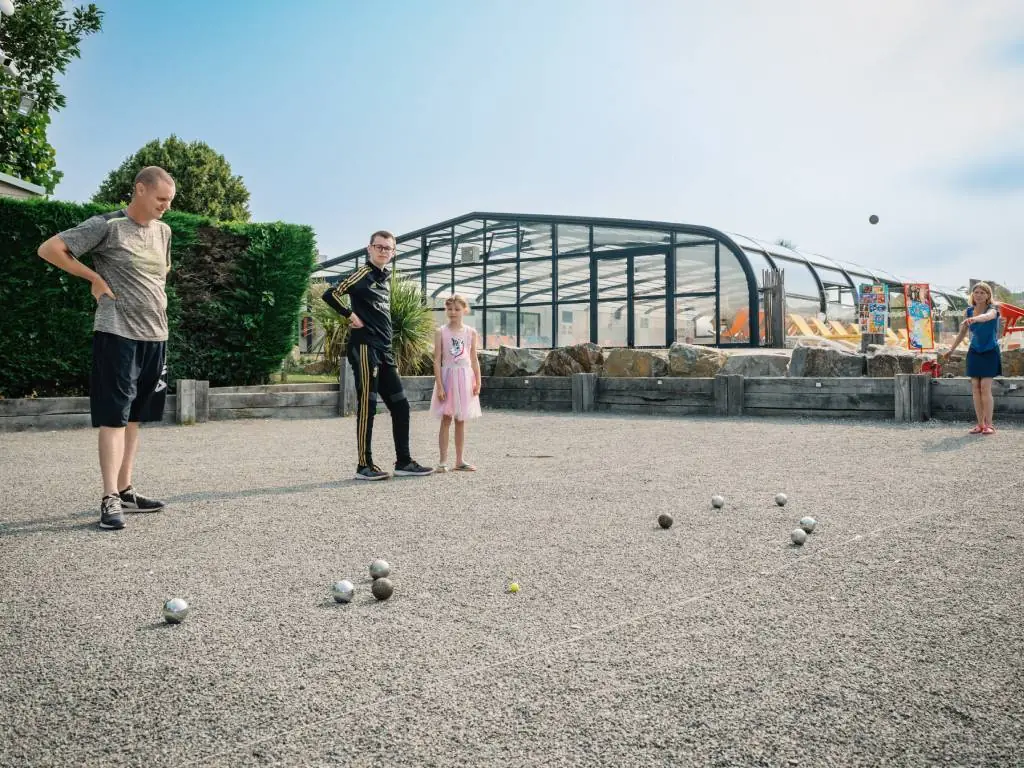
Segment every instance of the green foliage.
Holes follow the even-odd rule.
[[[432,363],[428,363],[427,359],[432,348],[435,326],[430,310],[424,302],[419,281],[399,276],[396,271],[391,278],[390,303],[393,331],[392,349],[401,375],[418,375],[432,372]]]
[[[223,221],[248,221],[251,217],[248,209],[249,193],[241,177],[232,174],[230,165],[223,156],[201,141],[186,143],[172,134],[166,141],[154,140],[148,143],[109,174],[93,198],[94,203],[125,204],[129,202],[134,189],[134,178],[143,167],[154,165],[164,168],[176,180],[177,192],[172,206],[175,210],[213,218]]]
[[[321,280],[314,280],[309,284],[306,301],[309,308],[306,315],[314,321],[314,327],[323,333],[323,337],[312,351],[321,353],[328,368],[335,376],[338,374],[350,328],[349,320],[336,312],[323,301],[322,296],[328,288],[328,282]],[[341,301],[346,306],[350,306],[349,297],[345,296]]]
[[[170,212],[164,218],[172,230],[172,271],[167,282],[169,326],[168,360],[170,381],[180,378],[206,379],[214,386],[266,383],[296,342],[301,304],[315,260],[314,233],[307,227],[285,224],[221,224],[189,214]],[[0,198],[0,333],[0,397],[84,394],[88,389],[94,304],[88,284],[47,264],[36,255],[37,247],[46,239],[110,207],[42,201],[19,201]]]
[[[66,11],[63,0],[18,0],[15,14],[0,22],[0,48],[14,59],[21,74],[15,79],[0,70],[0,84],[17,90],[0,89],[0,171],[39,185],[51,193],[63,175],[56,167],[55,151],[46,138],[51,115],[67,105],[56,81],[57,76],[64,74],[71,60],[80,56],[80,43],[87,36],[101,31],[103,13],[93,3]],[[35,108],[27,117],[16,114],[21,95],[17,88],[31,92],[36,102]]]

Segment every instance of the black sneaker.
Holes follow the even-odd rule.
[[[122,512],[122,505],[121,498],[116,494],[104,496],[101,502],[100,513],[101,511],[99,526],[105,529],[117,530],[125,528],[125,521]]]
[[[166,506],[165,502],[147,498],[137,493],[132,485],[127,488],[119,492],[122,506],[124,510],[131,512],[155,512],[161,510]]]
[[[373,481],[379,481],[388,479],[390,475],[382,470],[376,465],[358,466],[354,479],[358,480]]]
[[[408,462],[402,463],[396,462],[394,474],[397,476],[424,476],[433,474],[434,470],[423,466],[411,458]]]

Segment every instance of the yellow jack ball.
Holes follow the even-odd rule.
[[[520,591],[520,586],[515,582],[511,582],[507,590],[511,593],[516,593]]]

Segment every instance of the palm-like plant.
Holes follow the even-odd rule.
[[[406,277],[399,277],[395,271],[392,275],[390,295],[390,303],[393,331],[392,348],[400,375],[416,375],[424,372],[421,368],[421,360],[431,349],[435,328],[430,309],[425,305],[419,282]]]
[[[418,281],[393,274],[390,293],[390,302],[393,332],[392,348],[400,375],[415,375],[431,372],[422,370],[421,360],[431,351],[434,331],[434,322],[429,308],[425,305]],[[332,372],[339,371],[350,329],[349,319],[339,315],[320,298],[329,286],[325,281],[315,281],[310,284],[307,301],[314,323],[324,334],[314,351],[322,353],[325,361]],[[341,300],[345,306],[350,306],[349,299],[346,295]]]

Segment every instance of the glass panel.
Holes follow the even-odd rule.
[[[766,256],[762,253],[752,250],[744,249],[744,253],[754,273],[758,287],[763,287],[763,271],[774,271]]]
[[[520,266],[520,295],[519,302],[522,304],[539,302],[552,301],[552,259],[543,259],[538,261],[523,261]]]
[[[526,258],[545,257],[552,258],[553,254],[552,224],[528,223],[520,223],[521,238],[520,251],[520,258]]]
[[[817,326],[817,322],[823,319],[819,302],[808,299],[786,296],[786,306],[787,316],[785,320],[789,335],[793,336],[822,335]]]
[[[408,275],[413,274],[418,278],[419,272],[421,267],[420,250],[420,237],[417,236],[405,242],[398,243],[394,262],[397,268],[404,274]]]
[[[495,349],[500,346],[516,346],[517,342],[516,331],[516,312],[515,308],[494,310],[490,309],[486,310],[487,327],[487,334],[484,346],[489,349]]]
[[[514,260],[516,258],[517,226],[514,222],[488,222],[488,229],[486,241],[486,254],[488,262],[504,259]]]
[[[626,314],[627,306],[625,299],[618,301],[605,302],[598,305],[598,320],[597,341],[598,345],[608,347],[623,347],[627,346],[628,319]]]
[[[784,270],[784,283],[787,296],[794,294],[806,297],[819,297],[819,289],[809,266],[804,263],[792,261],[776,257],[776,263],[779,269]]]
[[[455,292],[463,295],[471,306],[483,305],[483,288],[484,270],[483,263],[470,266],[457,266],[455,272]]]
[[[665,264],[665,256],[661,254],[634,256],[633,261],[634,276],[633,291],[634,295],[664,295],[666,291]]]
[[[675,252],[676,284],[676,293],[715,291],[715,242],[707,239],[689,244],[677,245]]]
[[[721,343],[749,343],[751,331],[750,312],[749,283],[737,256],[725,247],[721,247],[719,253],[720,289]],[[760,315],[759,322],[764,329],[763,315]]]
[[[450,268],[445,267],[440,269],[428,270],[426,278],[426,296],[428,304],[432,306],[443,306],[444,298],[452,293],[451,280],[451,273]]]
[[[559,302],[568,299],[590,299],[590,258],[572,258],[570,259],[559,259],[558,266],[558,280]]]
[[[653,300],[638,300],[634,302],[634,341],[636,347],[653,347],[664,348],[666,344],[666,302],[664,298]]]
[[[487,264],[487,272],[486,303],[490,305],[517,304],[517,269],[515,263]]]
[[[598,275],[598,288],[599,298],[626,297],[627,293],[627,276],[626,272],[628,264],[625,258],[599,259],[597,263]]]
[[[537,307],[520,307],[520,347],[550,348],[552,344],[552,334],[551,330],[552,316],[551,306],[541,306]]]
[[[693,344],[716,344],[715,326],[716,322],[715,313],[715,297],[677,297],[676,302],[676,336],[677,340]]]
[[[619,250],[619,249],[645,245],[660,244],[668,245],[670,241],[669,233],[650,230],[603,227],[594,227],[594,252]]]
[[[452,263],[452,242],[450,230],[442,230],[427,235],[428,267],[433,266],[441,266],[445,265],[450,266]]]
[[[590,303],[577,303],[573,304],[558,304],[558,345],[565,346],[590,341]]]
[[[576,255],[589,255],[589,226],[557,224],[559,258]]]

